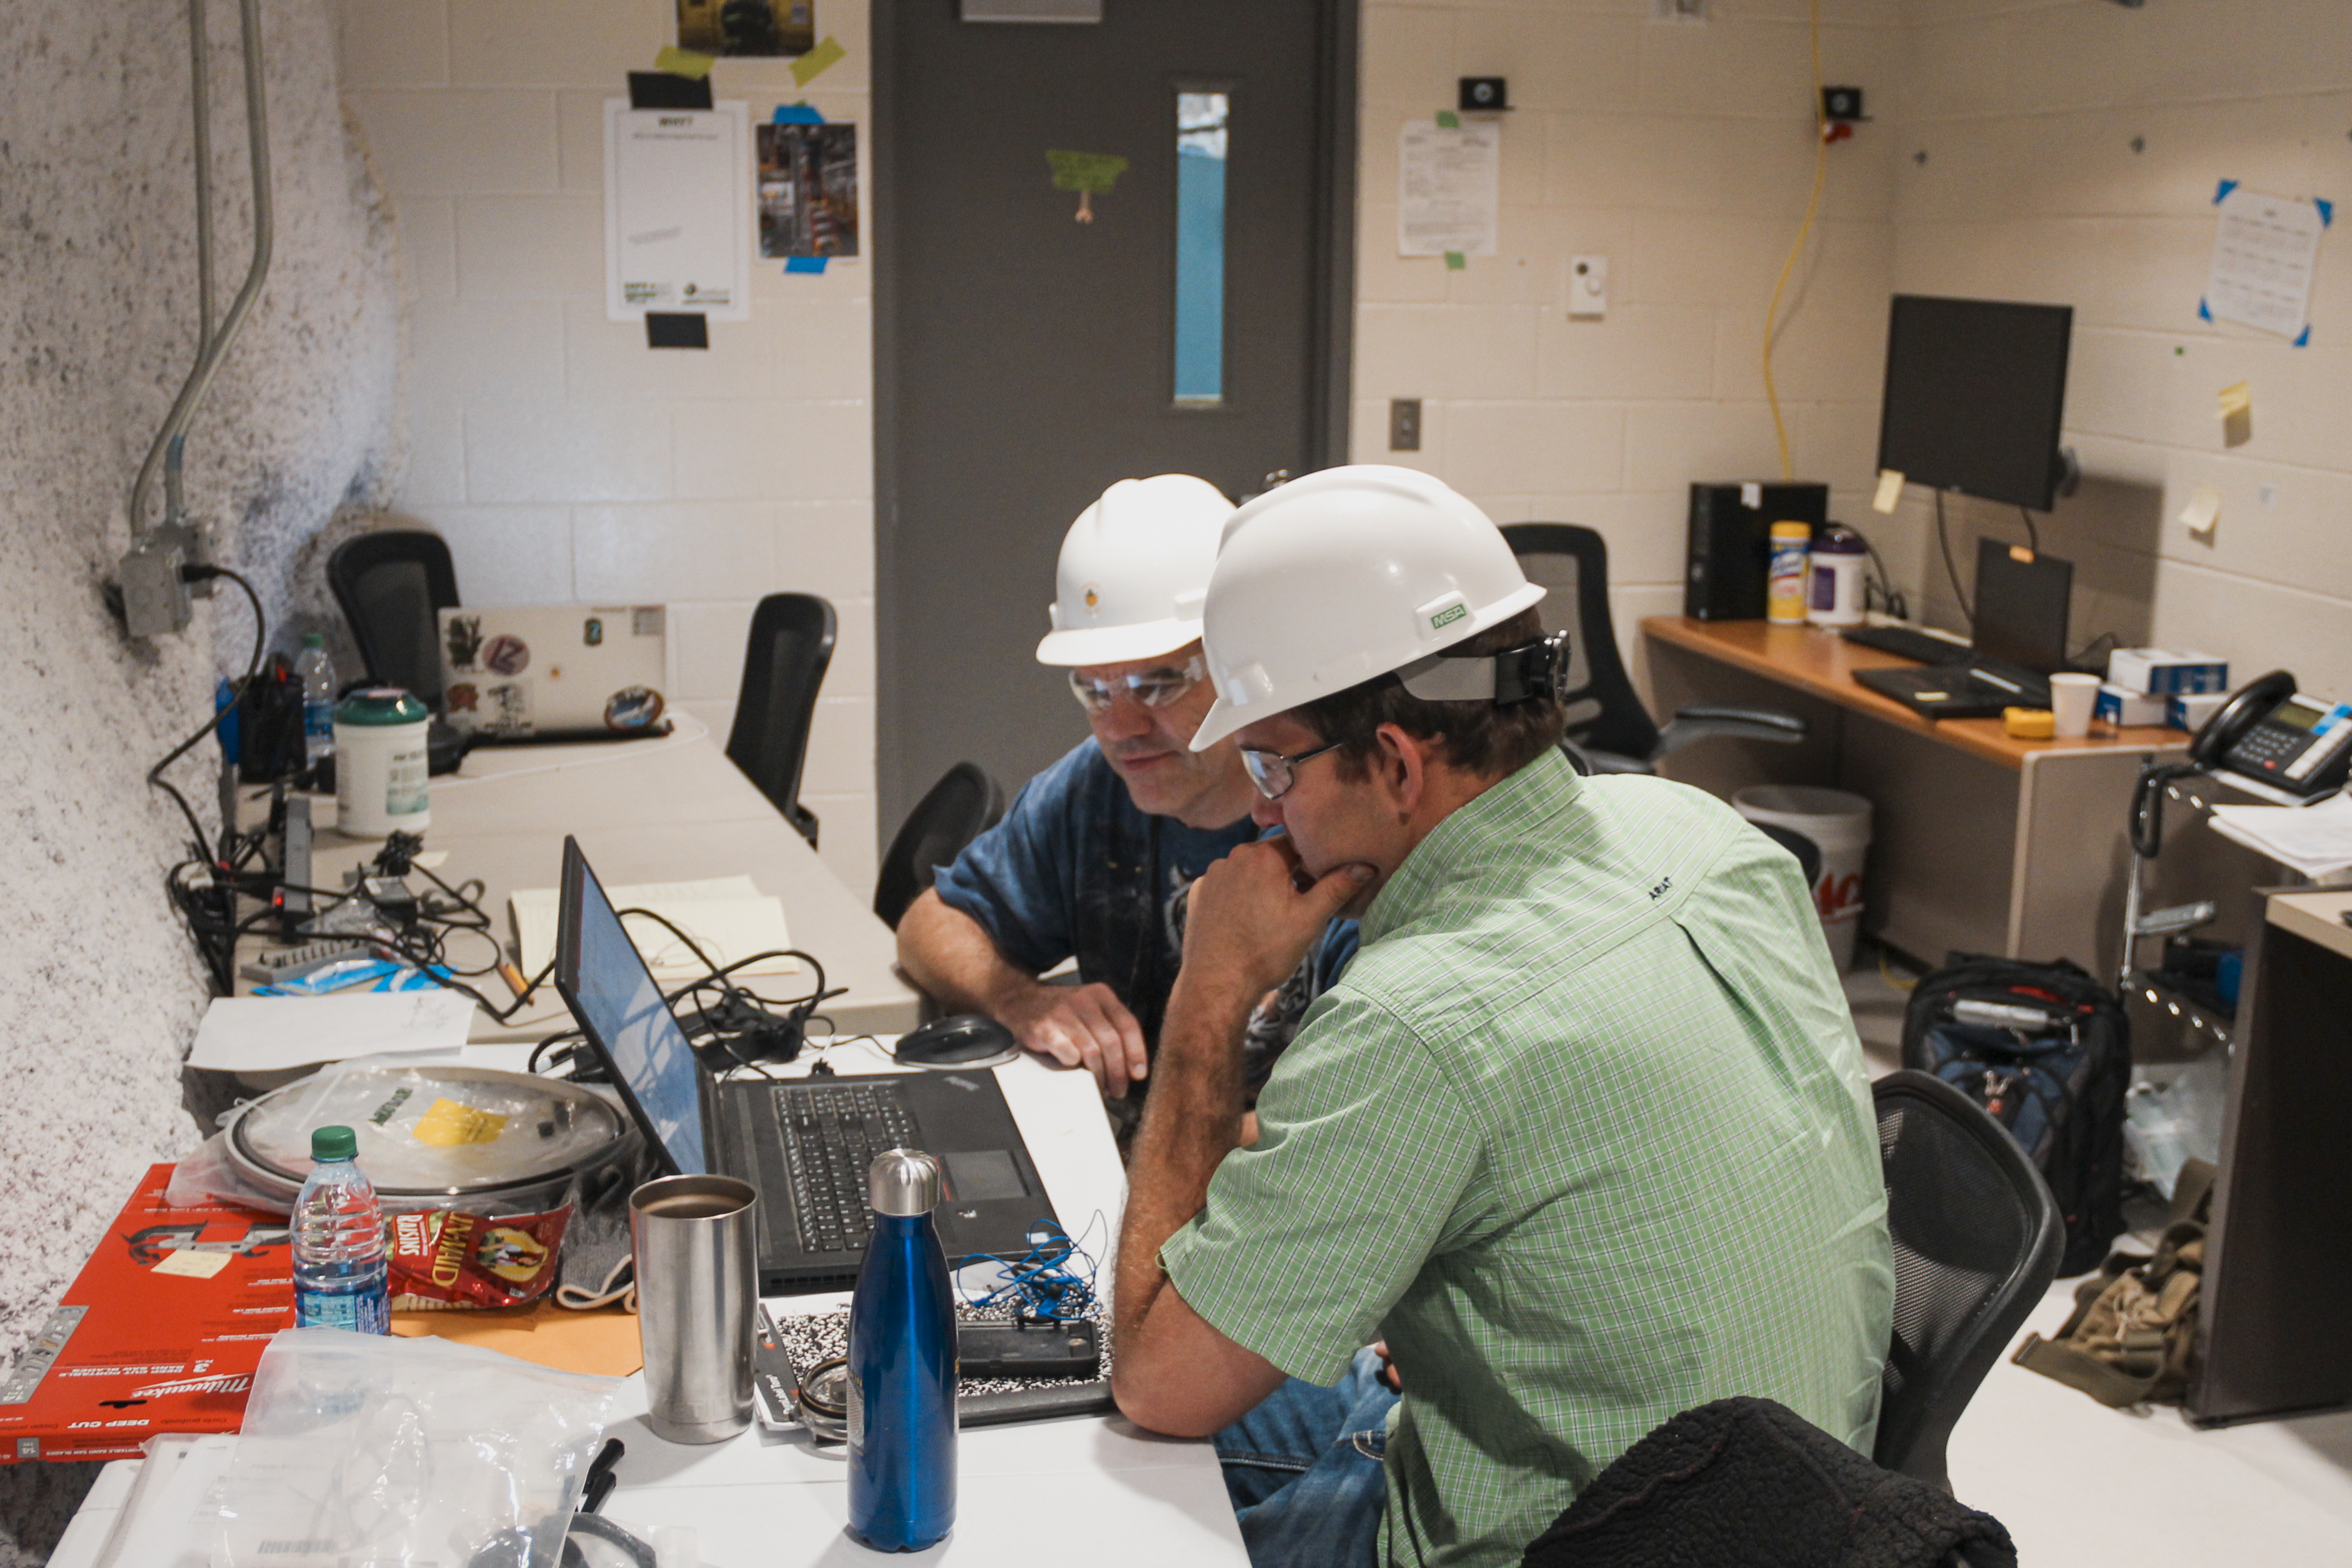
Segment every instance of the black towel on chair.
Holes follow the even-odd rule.
[[[1673,1416],[1609,1466],[1526,1552],[1521,1568],[2016,1568],[2016,1551],[2004,1525],[1926,1483],[1889,1472],[1772,1400],[1737,1396]]]

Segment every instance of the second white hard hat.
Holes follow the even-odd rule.
[[[1056,598],[1048,611],[1053,630],[1040,643],[1035,655],[1042,664],[1067,666],[1117,664],[1173,653],[1201,637],[1202,608],[1223,525],[1234,516],[1234,507],[1213,485],[1191,476],[1167,475],[1116,482],[1077,517],[1065,538],[1057,565]]]
[[[1229,521],[1209,587],[1202,637],[1218,698],[1191,744],[1199,750],[1244,726],[1401,668],[1484,632],[1540,601],[1545,590],[1528,582],[1500,530],[1480,508],[1434,477],[1402,467],[1360,464],[1314,473],[1252,499]]]

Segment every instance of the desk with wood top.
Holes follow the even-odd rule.
[[[2126,813],[2142,758],[2182,753],[2189,738],[2177,729],[2095,725],[2089,737],[2035,742],[2009,737],[2000,718],[1932,721],[1853,681],[1853,671],[1911,664],[1814,628],[1659,616],[1641,622],[1656,707],[1664,714],[1697,702],[1744,702],[1797,712],[1808,721],[1809,739],[1795,747],[1718,740],[1681,753],[1662,770],[1724,795],[1758,782],[1829,784],[1873,801],[1873,844],[1864,883],[1864,931],[1912,956],[1937,965],[1954,949],[2042,960],[2064,956],[2102,977],[2113,972],[2129,856]]]

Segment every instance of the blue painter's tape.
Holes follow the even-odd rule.
[[[2219,183],[2213,202],[2217,204],[2225,199],[2241,183],[2232,179],[2222,179]]]
[[[2332,225],[2333,202],[2327,199],[2315,197],[2314,202],[2322,218],[2324,228]]]
[[[2307,323],[2302,331],[2294,341],[2293,346],[2299,348],[2307,347],[2310,341],[2311,334],[2310,327]]]
[[[2198,311],[2198,315],[2200,319],[2210,322],[2213,319],[2207,300],[2200,297]]]
[[[772,124],[813,124],[821,125],[826,123],[819,111],[804,102],[792,105],[778,105],[772,112]]]
[[[807,274],[821,275],[825,271],[828,256],[793,256],[786,258],[784,270],[788,274]]]

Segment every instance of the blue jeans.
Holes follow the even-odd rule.
[[[1369,1346],[1360,1352],[1339,1384],[1328,1389],[1291,1377],[1255,1408],[1213,1438],[1253,1568],[1377,1568],[1379,1530],[1385,1500],[1384,1452],[1386,1417],[1400,1397],[1379,1382],[1380,1358]]]

